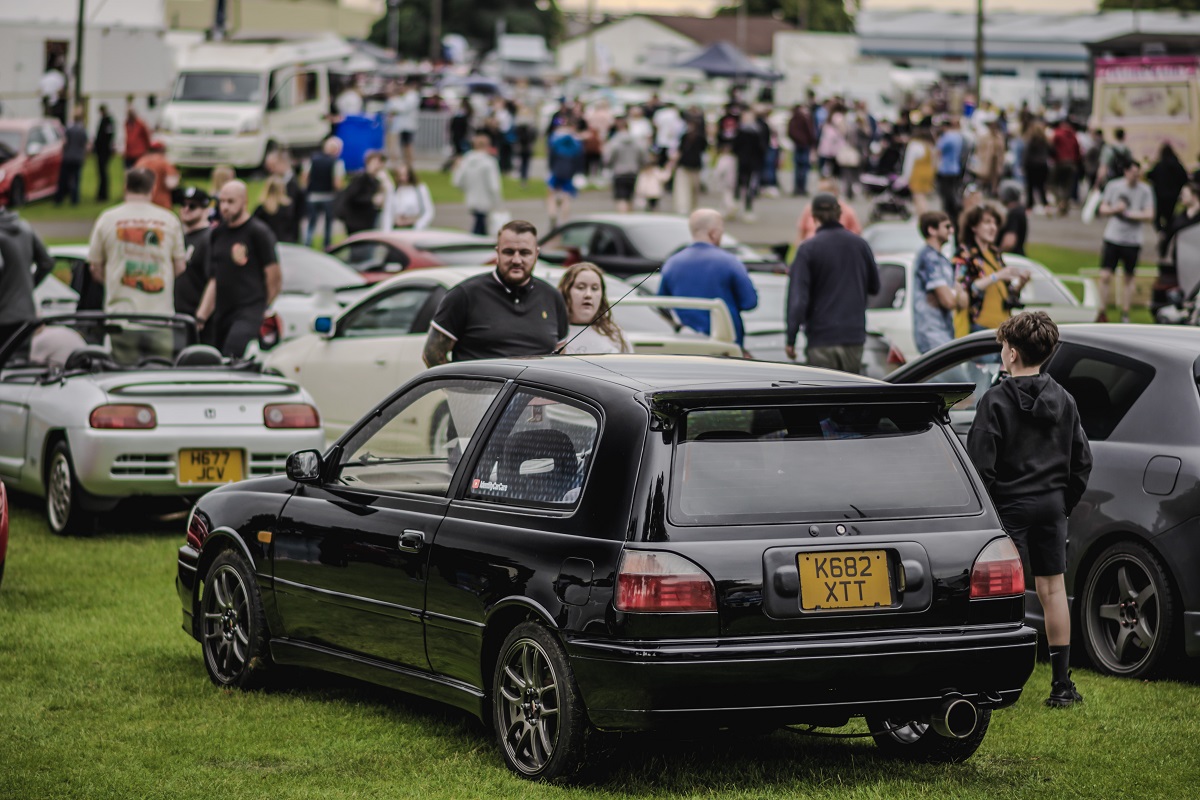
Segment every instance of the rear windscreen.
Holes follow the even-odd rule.
[[[706,409],[687,412],[675,448],[671,494],[671,521],[683,525],[726,525],[937,516],[978,512],[981,506],[947,431],[934,420],[932,404],[913,404],[815,405],[743,409]]]

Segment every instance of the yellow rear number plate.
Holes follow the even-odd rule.
[[[243,451],[235,449],[185,449],[179,451],[178,468],[180,484],[216,484],[242,480],[243,476]]]
[[[857,550],[803,554],[799,554],[798,560],[801,594],[801,609],[806,610],[828,610],[887,607],[893,604],[888,561],[885,550]]]

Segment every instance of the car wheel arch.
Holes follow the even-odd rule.
[[[224,552],[231,550],[235,551],[242,555],[258,575],[261,559],[255,556],[242,537],[236,530],[224,526],[215,528],[209,533],[204,542],[197,563],[197,575],[202,579],[214,561]],[[195,585],[193,600],[194,607],[199,601],[199,591],[201,583],[197,581]]]
[[[1151,538],[1144,533],[1126,526],[1106,530],[1091,541],[1075,566],[1073,580],[1069,588],[1071,597],[1075,599],[1082,596],[1089,573],[1101,555],[1111,546],[1121,542],[1133,542],[1144,546],[1166,566],[1174,586],[1173,593],[1178,593],[1177,582],[1169,562]]]
[[[57,428],[48,431],[41,449],[41,462],[38,468],[38,472],[40,476],[40,487],[42,497],[48,491],[50,462],[50,454],[59,441],[66,441],[69,447],[70,443],[65,429]]]
[[[523,622],[530,621],[539,623],[556,633],[560,630],[560,626],[542,605],[528,598],[514,597],[502,601],[493,606],[488,612],[485,622],[483,638],[480,654],[480,675],[485,692],[490,692],[490,678],[504,642],[509,633]]]

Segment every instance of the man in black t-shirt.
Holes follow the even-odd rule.
[[[187,261],[186,270],[176,278],[174,289],[175,312],[195,316],[210,277],[209,252],[211,229],[208,219],[208,214],[211,198],[204,189],[196,187],[186,187],[178,192],[179,216],[184,228],[184,244]]]
[[[227,182],[220,190],[218,200],[222,221],[211,233],[209,248],[210,277],[195,317],[203,326],[212,318],[215,345],[227,356],[241,357],[250,341],[257,337],[266,311],[281,289],[282,276],[276,251],[276,239],[268,227],[248,213],[246,185],[238,180]]]
[[[463,281],[451,289],[442,300],[434,316],[423,354],[426,366],[448,363],[451,353],[454,361],[551,354],[567,340],[569,322],[567,309],[561,293],[555,287],[531,275],[538,256],[536,228],[528,221],[514,220],[500,228],[497,244],[497,266],[495,270]]]
[[[1000,199],[1006,208],[1005,222],[998,236],[1001,251],[1025,256],[1025,245],[1028,229],[1028,222],[1025,205],[1021,200],[1021,191],[1019,187],[1012,184],[1002,186],[1000,193]]]

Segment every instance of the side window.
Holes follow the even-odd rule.
[[[27,149],[35,145],[41,147],[46,144],[46,140],[44,132],[40,126],[31,129],[29,135],[27,145]]]
[[[1049,366],[1048,371],[1075,399],[1084,431],[1091,440],[1101,441],[1108,438],[1154,377],[1154,369],[1145,363],[1115,354],[1063,343]]]
[[[56,128],[52,126],[43,126],[42,130],[44,139],[45,139],[46,143],[51,144],[58,142],[62,138]]]
[[[446,380],[425,383],[400,396],[349,441],[344,451],[347,456],[340,466],[338,483],[350,487],[445,496],[462,455],[488,409],[503,386],[501,382],[471,380]]]
[[[410,334],[413,326],[433,290],[427,287],[413,287],[396,291],[374,299],[354,310],[340,324],[339,335],[347,338]]]
[[[903,307],[906,289],[907,269],[903,265],[891,263],[879,264],[880,282],[880,291],[868,297],[868,309],[890,309]]]
[[[523,390],[513,396],[484,449],[468,487],[467,498],[516,505],[542,505],[554,508],[570,508],[577,504],[591,462],[600,422],[594,412],[580,404]]]
[[[548,240],[540,248],[548,252],[564,251],[572,249],[577,250],[581,255],[586,257],[590,254],[592,241],[596,226],[592,224],[575,224],[564,227],[559,234]]]
[[[296,104],[304,104],[318,101],[320,96],[319,88],[319,75],[315,72],[302,72],[295,75],[296,89]]]
[[[607,225],[597,226],[589,256],[618,256],[622,254],[623,250],[620,234],[613,228]]]

